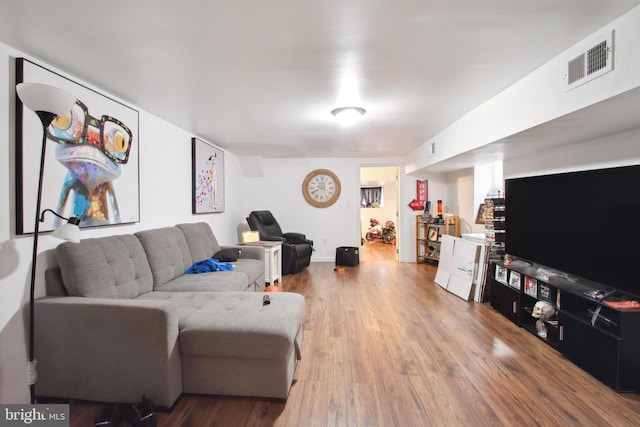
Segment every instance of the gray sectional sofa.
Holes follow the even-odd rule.
[[[210,258],[221,249],[208,223],[191,223],[130,234],[87,239],[77,243],[63,243],[56,248],[57,267],[46,271],[47,296],[36,301],[35,344],[38,375],[36,389],[37,396],[128,403],[137,402],[143,394],[160,406],[171,407],[181,393],[194,393],[272,397],[287,399],[302,342],[302,321],[305,299],[299,294],[283,292],[269,294],[270,304],[263,304],[264,275],[264,249],[259,247],[242,247],[233,271],[218,271],[199,274],[185,274],[186,270],[196,262]]]

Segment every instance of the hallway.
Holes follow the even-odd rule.
[[[396,262],[397,260],[395,252],[396,250],[396,246],[395,242],[390,244],[385,243],[381,241],[375,241],[371,242],[365,242],[361,247],[361,251],[360,262]]]

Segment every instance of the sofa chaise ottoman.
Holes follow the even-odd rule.
[[[217,272],[186,276],[183,269],[204,257],[211,257],[218,248],[209,226],[203,222],[140,232],[135,234],[86,239],[77,244],[64,242],[56,250],[59,267],[46,271],[47,297],[36,300],[36,357],[38,364],[37,396],[84,399],[92,401],[134,403],[144,394],[161,406],[171,407],[181,392],[287,398],[302,343],[302,319],[304,311],[304,298],[299,294],[283,292],[269,295],[270,304],[263,305],[264,292],[253,292],[258,285],[250,281],[251,270],[264,282],[264,257],[253,268],[248,261],[243,283],[237,277],[216,289],[205,277],[218,278]],[[238,285],[239,290],[226,290],[229,283]]]

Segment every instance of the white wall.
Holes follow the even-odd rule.
[[[341,246],[360,246],[360,167],[375,165],[402,165],[402,158],[391,159],[323,158],[303,159],[263,159],[262,165],[263,175],[259,177],[245,177],[243,181],[245,198],[244,203],[244,216],[254,210],[271,210],[284,232],[301,232],[314,241],[315,252],[312,257],[312,262],[335,262],[335,248]],[[335,173],[341,181],[341,196],[335,204],[326,208],[316,208],[305,202],[302,193],[302,182],[308,173],[319,168],[328,169]]]
[[[460,233],[462,234],[483,232],[485,228],[481,225],[475,225],[475,219],[477,208],[474,201],[474,175],[472,169],[467,169],[447,174],[447,183],[448,181],[447,191],[449,203],[449,208],[446,212],[460,217]]]

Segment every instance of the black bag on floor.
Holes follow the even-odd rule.
[[[348,247],[344,246],[336,248],[336,253],[335,264],[338,266],[357,266],[359,263],[359,248],[355,247]]]

